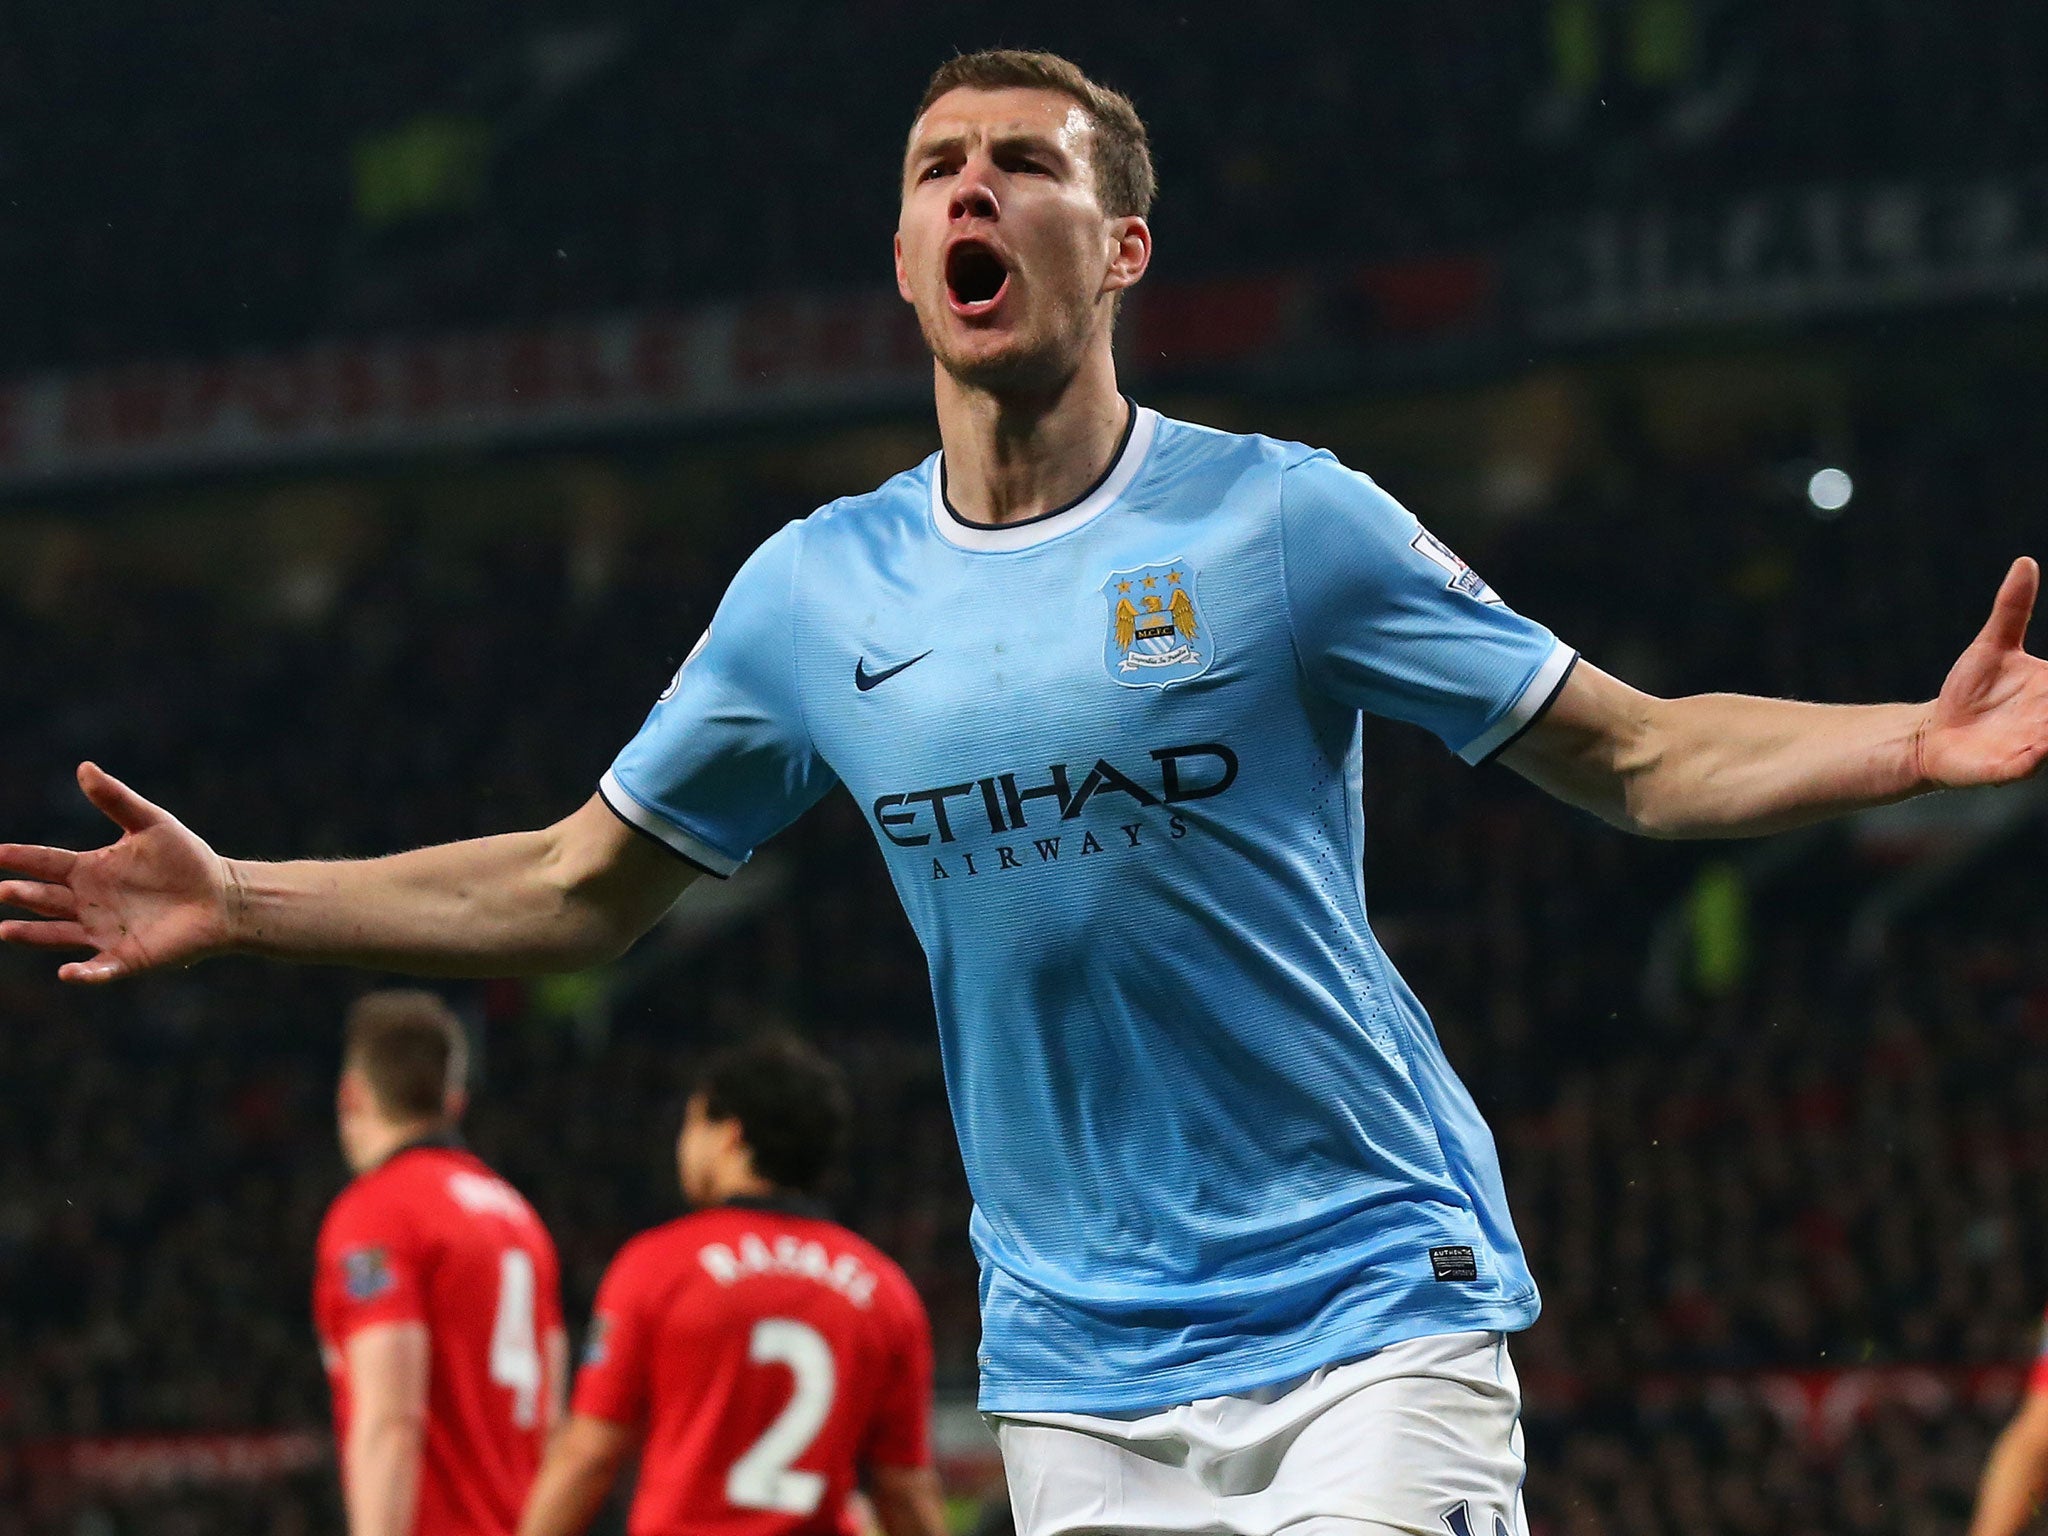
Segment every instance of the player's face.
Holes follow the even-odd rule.
[[[895,250],[899,292],[915,309],[926,340],[942,367],[964,383],[998,393],[1053,389],[1072,375],[1090,343],[1109,335],[1115,293],[1138,279],[1150,254],[1150,239],[1141,219],[1108,217],[1096,195],[1093,122],[1073,99],[1051,89],[959,89],[938,98],[914,126],[906,156]]]
[[[717,1176],[725,1138],[720,1133],[720,1124],[708,1117],[706,1096],[697,1093],[689,1099],[677,1145],[678,1175],[683,1194],[692,1205],[707,1206],[718,1202]]]
[[[370,1145],[374,1138],[374,1101],[367,1084],[354,1069],[345,1069],[341,1075],[336,1092],[336,1113],[338,1134],[345,1161],[353,1172],[363,1172],[371,1159]]]

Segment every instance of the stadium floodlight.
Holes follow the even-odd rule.
[[[1850,501],[1854,491],[1853,481],[1846,472],[1838,468],[1826,467],[1816,470],[1807,483],[1807,495],[1816,515],[1831,518],[1840,514]]]

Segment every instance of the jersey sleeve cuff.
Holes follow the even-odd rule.
[[[621,1403],[608,1396],[579,1386],[569,1405],[571,1415],[596,1420],[619,1427],[632,1428],[641,1423],[642,1415],[629,1404]]]
[[[709,874],[722,879],[731,876],[745,860],[728,856],[649,808],[621,784],[613,770],[607,770],[600,781],[599,794],[609,809],[628,825]]]
[[[409,1298],[387,1306],[380,1306],[375,1303],[364,1305],[340,1320],[334,1329],[332,1341],[337,1348],[345,1348],[356,1336],[373,1327],[414,1325],[423,1328],[429,1327],[423,1306]]]
[[[1459,750],[1459,758],[1476,767],[1497,755],[1511,744],[1543,715],[1561,691],[1579,658],[1578,652],[1556,640],[1550,652],[1514,703],[1491,727]]]

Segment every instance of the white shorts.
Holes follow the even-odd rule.
[[[1183,1406],[1130,1416],[1044,1413],[993,1416],[1019,1536],[1077,1536],[1081,1533],[1202,1533],[1211,1536],[1528,1536],[1521,1490],[1525,1471],[1518,1382],[1501,1333],[1468,1332],[1415,1339],[1254,1393],[1200,1399]]]

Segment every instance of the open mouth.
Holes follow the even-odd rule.
[[[956,312],[969,315],[985,313],[996,305],[1007,285],[1010,272],[1001,257],[990,247],[978,241],[968,240],[955,245],[948,253],[945,272],[948,296]]]

